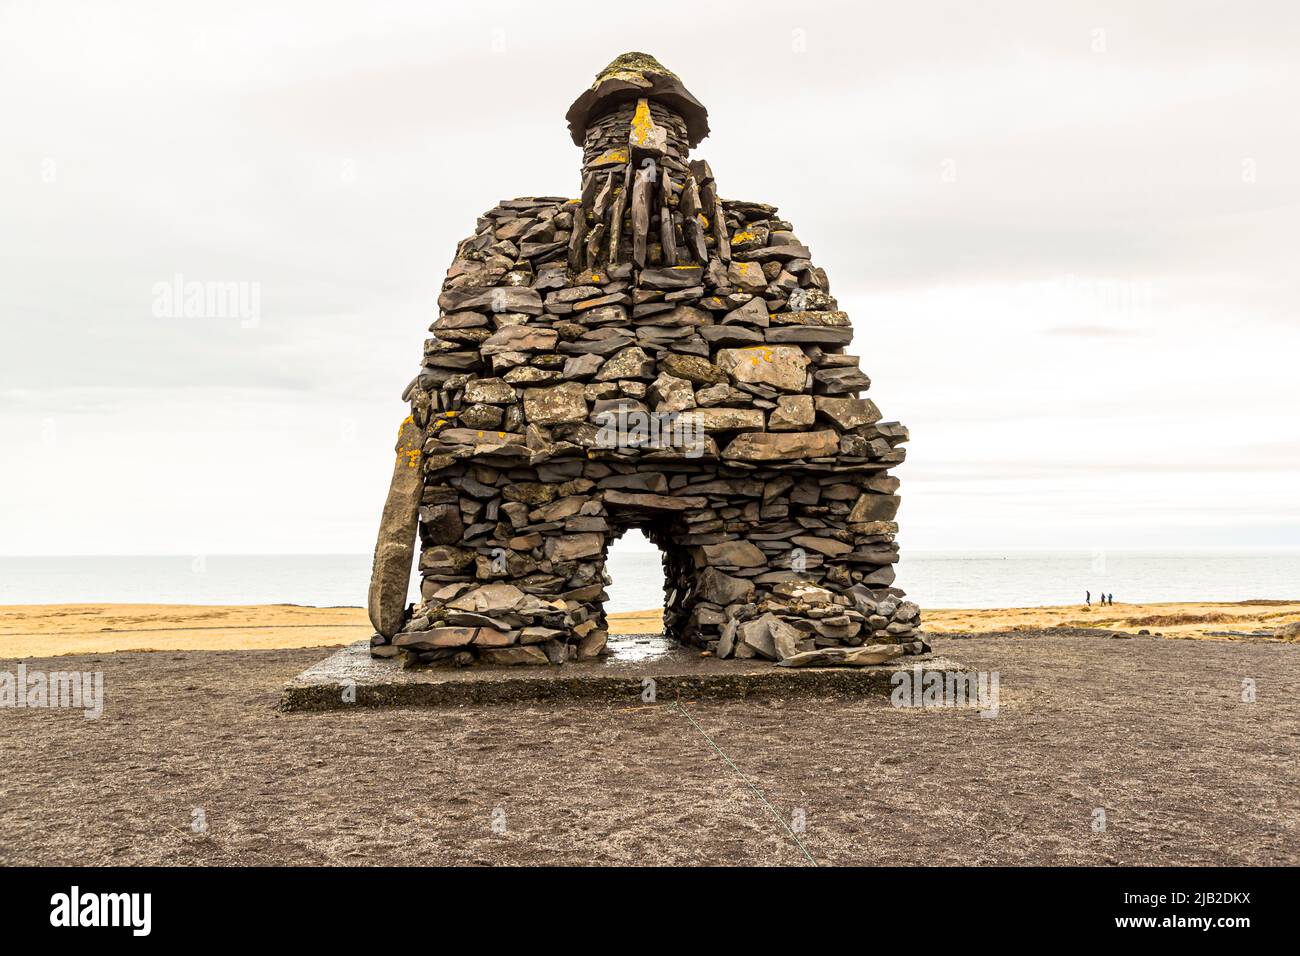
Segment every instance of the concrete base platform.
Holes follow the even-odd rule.
[[[345,709],[351,707],[413,707],[561,700],[600,700],[633,704],[643,701],[647,679],[653,680],[655,698],[662,703],[681,696],[691,700],[743,698],[753,696],[888,695],[892,690],[891,678],[896,672],[920,667],[926,671],[961,671],[963,665],[931,655],[903,656],[885,664],[851,668],[784,668],[763,660],[718,660],[659,635],[625,635],[609,639],[610,655],[595,661],[570,662],[560,666],[534,666],[403,669],[397,661],[371,658],[368,641],[360,641],[341,650],[300,674],[285,687],[280,706],[285,711]]]

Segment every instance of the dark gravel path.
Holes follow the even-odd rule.
[[[671,704],[525,706],[284,714],[275,709],[282,684],[328,651],[164,652],[27,660],[27,667],[104,671],[108,706],[99,721],[68,711],[0,709],[0,864],[367,864],[701,863],[808,864],[787,823],[818,864],[1300,864],[1300,646],[1238,642],[1113,639],[1093,633],[1025,632],[936,641],[936,652],[1000,674],[1000,716],[985,720],[973,711],[895,709],[886,698],[686,703],[699,728]],[[769,801],[780,823],[701,734],[711,737]],[[1245,677],[1256,683],[1256,702],[1241,701]]]

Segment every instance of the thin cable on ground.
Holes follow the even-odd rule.
[[[682,713],[695,728],[710,744],[739,778],[749,787],[780,825],[786,830],[812,866],[817,866],[815,860],[789,824],[776,810],[763,794],[744,774],[715,741],[711,738],[691,715],[676,701],[673,706]]]

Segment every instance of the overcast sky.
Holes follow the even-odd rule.
[[[569,103],[617,53],[638,48],[661,58],[709,109],[713,133],[694,154],[711,162],[724,196],[775,203],[829,274],[884,415],[911,426],[900,540],[905,549],[1300,546],[1300,297],[1296,282],[1300,188],[1300,5],[1293,3],[624,3],[69,3],[0,1],[0,554],[370,552],[390,472],[402,389],[416,371],[442,274],[478,215],[504,197],[575,192],[580,159],[562,120]],[[260,296],[257,319],[156,315],[157,284],[232,280]]]

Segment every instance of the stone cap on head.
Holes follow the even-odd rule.
[[[621,102],[641,98],[648,98],[662,103],[680,115],[686,123],[689,145],[692,149],[709,134],[707,110],[684,86],[678,77],[649,54],[630,51],[619,56],[598,74],[591,87],[577,98],[568,110],[566,117],[573,142],[582,147],[588,122]]]

